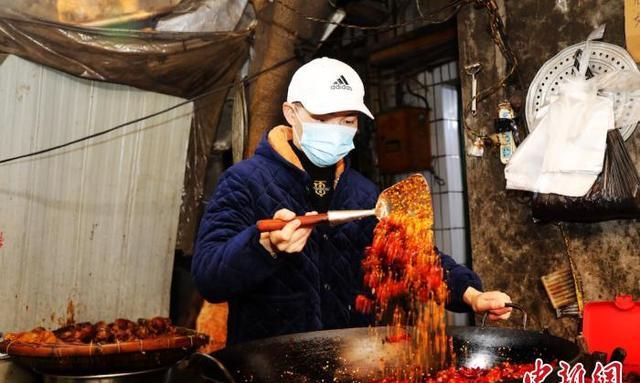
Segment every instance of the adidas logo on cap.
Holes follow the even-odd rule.
[[[332,90],[342,89],[351,91],[352,89],[345,77],[342,74],[338,79],[334,81],[331,87]]]

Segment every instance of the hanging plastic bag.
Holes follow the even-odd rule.
[[[517,150],[505,168],[505,176],[508,189],[516,189],[544,193],[552,193],[575,197],[585,195],[594,183],[601,171],[605,152],[607,131],[613,129],[615,125],[612,101],[598,94],[597,82],[585,79],[586,70],[588,63],[590,41],[602,37],[605,28],[601,27],[590,34],[587,40],[579,73],[561,86],[559,97],[544,109],[545,113],[535,122],[535,128]]]
[[[597,90],[592,82],[588,80],[576,79],[568,82],[561,91],[559,99],[551,105],[544,121],[547,144],[544,150],[544,157],[541,168],[541,172],[536,182],[538,192],[545,193],[552,193],[575,197],[583,196],[587,193],[602,171],[606,147],[606,141],[607,131],[614,129],[613,103],[608,99],[597,95]]]
[[[505,169],[508,188],[535,191],[531,209],[535,221],[595,222],[616,219],[640,218],[640,177],[624,145],[624,140],[618,128],[637,123],[640,119],[640,75],[637,71],[623,70],[600,74],[586,81],[585,76],[590,54],[588,41],[601,37],[603,29],[597,29],[588,38],[579,64],[577,76],[563,84],[559,96],[540,109],[534,123],[535,129],[520,146]]]
[[[633,219],[640,218],[640,176],[626,149],[622,135],[618,129],[608,130],[603,169],[588,192],[583,197],[571,197],[555,194],[535,193],[532,202],[532,214],[535,221],[595,222],[616,219]],[[640,72],[625,70],[599,75],[591,79],[599,94],[605,96],[616,95],[613,108],[616,129],[640,121]]]
[[[595,222],[616,219],[629,219],[640,218],[640,177],[624,145],[624,141],[619,130],[615,129],[608,132],[607,137],[607,147],[604,162],[604,168],[594,184],[585,196],[575,198],[552,194],[535,194],[532,203],[532,212],[534,220],[539,221]]]
[[[613,100],[615,123],[616,128],[622,128],[629,125],[636,124],[640,121],[640,72],[633,70],[620,70],[618,71],[604,73],[593,78],[595,85],[598,90],[598,94]]]
[[[595,82],[590,80],[574,79],[564,84],[556,101],[549,105],[544,116],[538,122],[536,127],[515,152],[505,169],[505,176],[508,189],[516,189],[544,193],[552,193],[575,197],[583,196],[587,193],[601,172],[606,148],[606,139],[607,131],[615,128],[613,104],[607,97],[598,96]]]

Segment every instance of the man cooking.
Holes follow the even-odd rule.
[[[355,297],[364,292],[361,264],[365,247],[371,244],[376,220],[371,218],[335,226],[302,227],[295,216],[330,210],[370,209],[377,203],[378,191],[374,184],[349,166],[346,156],[354,147],[353,140],[358,128],[359,113],[374,118],[364,103],[364,86],[358,74],[348,65],[335,59],[321,58],[305,64],[293,74],[282,109],[289,126],[278,126],[271,129],[259,145],[254,156],[231,167],[223,174],[201,221],[192,268],[195,283],[204,297],[211,302],[229,301],[227,345],[283,334],[369,325],[369,318],[355,310]],[[459,312],[489,312],[489,319],[507,319],[512,309],[504,305],[511,300],[507,294],[497,291],[483,292],[480,279],[475,273],[446,255],[440,254],[450,292],[447,309]],[[283,229],[260,234],[255,221],[268,217],[289,221]]]

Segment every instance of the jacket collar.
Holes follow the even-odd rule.
[[[283,125],[275,127],[269,131],[265,138],[259,145],[256,151],[256,154],[267,155],[266,151],[274,152],[283,160],[304,172],[304,169],[300,160],[287,142],[293,139],[293,131],[291,127]],[[338,180],[345,170],[347,165],[345,160],[341,159],[336,165],[335,179]]]

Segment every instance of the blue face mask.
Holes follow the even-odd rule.
[[[306,122],[302,122],[302,136],[300,140],[300,144],[303,151],[312,163],[319,167],[326,167],[334,165],[354,148],[353,139],[357,130],[358,129],[337,124]]]

